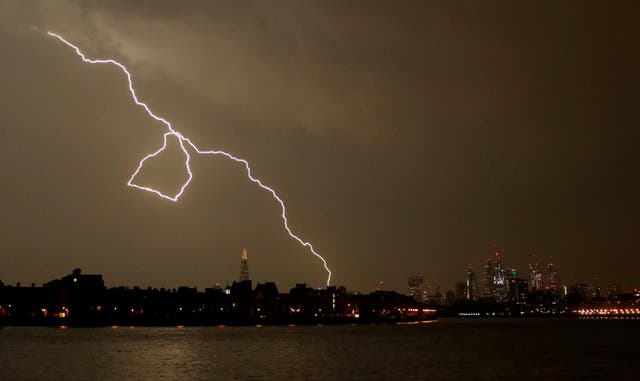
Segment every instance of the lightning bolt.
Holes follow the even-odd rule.
[[[303,246],[308,248],[313,255],[320,259],[327,274],[326,283],[329,287],[332,274],[325,259],[315,251],[311,243],[303,240],[291,231],[289,226],[284,202],[277,194],[274,189],[266,185],[260,180],[252,175],[251,168],[248,161],[221,150],[201,150],[187,137],[174,128],[170,122],[152,112],[148,105],[140,101],[135,92],[131,74],[124,65],[113,59],[90,59],[85,56],[78,47],[74,45],[58,34],[48,31],[48,35],[57,39],[74,50],[83,62],[93,64],[113,64],[123,71],[127,78],[129,91],[135,104],[143,108],[150,117],[165,125],[167,131],[163,136],[163,144],[159,149],[147,155],[139,161],[138,166],[129,179],[127,185],[134,188],[152,193],[160,197],[176,203],[189,185],[193,177],[190,165],[191,156],[189,148],[199,155],[211,155],[222,156],[243,166],[250,181],[256,184],[264,190],[270,193],[280,206],[283,225],[289,236]],[[174,196],[166,194],[154,188],[135,184],[134,180],[148,159],[155,157],[166,149],[168,139],[172,136],[176,137],[181,150],[185,156],[185,168],[189,176]]]

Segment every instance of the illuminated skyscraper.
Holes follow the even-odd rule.
[[[528,282],[526,279],[518,278],[515,276],[508,278],[509,286],[509,301],[518,304],[527,304],[528,286]]]
[[[554,267],[554,264],[552,260],[548,263],[547,270],[546,279],[547,287],[553,291],[557,291],[558,289],[558,285],[557,272]]]
[[[508,297],[508,285],[506,280],[506,276],[504,266],[502,262],[500,253],[497,250],[496,255],[496,264],[494,269],[493,278],[494,283],[496,300],[502,302],[507,301]]]
[[[508,297],[508,286],[505,277],[505,270],[501,258],[500,251],[495,251],[495,259],[489,259],[485,268],[485,272],[483,278],[483,292],[484,296],[502,302],[506,301]]]
[[[247,252],[246,248],[243,248],[242,255],[240,273],[240,281],[246,281],[250,280],[248,266],[248,261]]]
[[[542,272],[538,264],[534,262],[529,264],[529,280],[528,285],[530,290],[542,290],[544,287],[545,280]],[[536,260],[534,252],[534,261]]]
[[[422,275],[413,275],[408,278],[408,283],[409,295],[417,301],[424,301],[426,297],[426,293],[424,291],[424,279]]]
[[[489,258],[485,267],[482,279],[483,292],[482,293],[484,298],[490,298],[494,297],[492,277],[492,272],[494,267],[494,263],[493,259]]]

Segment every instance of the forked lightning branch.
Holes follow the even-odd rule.
[[[243,165],[246,169],[247,177],[254,183],[271,194],[281,207],[281,215],[284,227],[288,234],[301,245],[308,248],[313,255],[320,259],[327,273],[327,286],[329,286],[332,274],[325,259],[315,251],[311,243],[303,240],[292,232],[288,224],[285,205],[283,201],[272,188],[266,185],[260,180],[252,175],[250,166],[248,162],[229,153],[219,150],[201,150],[191,140],[175,129],[169,121],[153,113],[147,105],[139,100],[135,92],[131,75],[125,66],[113,59],[103,59],[99,60],[87,58],[78,48],[56,33],[48,32],[48,34],[75,50],[76,54],[86,63],[97,64],[113,64],[122,70],[127,78],[129,90],[134,102],[145,110],[148,115],[165,126],[167,130],[164,134],[163,143],[160,148],[141,159],[136,169],[127,182],[128,186],[152,193],[164,199],[174,202],[178,201],[190,183],[193,177],[190,165],[191,156],[190,150],[199,155],[214,155],[221,156]],[[167,194],[148,186],[143,186],[135,183],[135,179],[144,166],[147,160],[157,156],[167,148],[168,140],[172,135],[176,138],[185,158],[185,168],[188,175],[187,179],[181,186],[178,192],[173,195]]]

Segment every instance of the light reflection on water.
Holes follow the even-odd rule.
[[[512,320],[445,319],[435,324],[389,325],[262,327],[183,327],[158,328],[138,327],[77,328],[7,327],[0,329],[0,366],[2,379],[79,379],[116,380],[128,379],[159,380],[191,379],[200,380],[402,380],[437,380],[460,379],[470,380],[557,379],[640,379],[640,365],[636,357],[640,350],[640,321],[621,320],[533,319]]]

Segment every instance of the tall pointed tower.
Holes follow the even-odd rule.
[[[251,279],[249,277],[248,262],[247,252],[246,248],[243,248],[242,255],[240,273],[240,281],[247,281]]]

